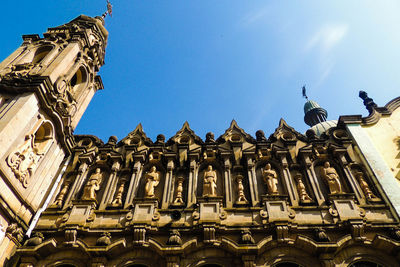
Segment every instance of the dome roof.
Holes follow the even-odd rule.
[[[320,105],[316,102],[312,100],[309,100],[305,103],[304,108],[304,112],[305,114],[311,110],[316,108],[320,108]]]
[[[325,132],[331,128],[334,127],[336,127],[338,122],[337,120],[331,120],[329,121],[325,121],[317,124],[311,127],[310,129],[314,130],[317,136],[321,136],[321,134]]]

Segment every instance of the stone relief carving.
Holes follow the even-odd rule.
[[[19,242],[21,242],[23,241],[24,233],[23,229],[20,227],[19,227],[17,223],[11,223],[6,229],[6,233],[10,234],[13,237]]]
[[[100,237],[96,240],[96,246],[107,246],[111,244],[111,236],[110,232],[103,232]]]
[[[168,239],[167,244],[168,245],[176,245],[178,246],[182,244],[181,236],[178,230],[172,230],[172,231]]]
[[[100,187],[102,180],[102,175],[101,170],[100,168],[96,168],[95,172],[91,175],[87,183],[84,188],[83,197],[82,195],[82,200],[96,200],[96,190],[97,192],[100,188]]]
[[[203,180],[203,196],[208,196],[213,197],[217,196],[217,176],[216,171],[214,171],[211,165],[208,165],[207,169],[204,173]]]
[[[312,202],[312,199],[308,194],[306,190],[306,188],[302,180],[302,176],[300,173],[296,173],[298,174],[295,174],[295,178],[297,185],[297,189],[299,196],[300,201],[303,203],[308,203]]]
[[[44,238],[43,234],[40,232],[34,232],[31,237],[26,241],[24,245],[29,246],[35,246],[39,245],[43,242]]]
[[[156,166],[152,166],[149,173],[148,171],[145,175],[146,182],[145,189],[145,197],[148,198],[154,198],[155,196],[154,191],[156,186],[157,187],[158,185],[160,180],[160,176],[159,172],[157,172]]]
[[[267,186],[267,188],[268,194],[272,194],[274,195],[279,194],[278,189],[278,180],[276,171],[272,169],[270,164],[268,163],[267,163],[262,173],[262,175],[264,182]]]
[[[321,171],[321,175],[324,180],[325,180],[329,187],[330,193],[333,194],[338,194],[343,193],[341,185],[339,178],[339,176],[335,168],[331,167],[329,162],[327,160],[324,164],[324,166]]]
[[[22,184],[26,188],[32,175],[36,168],[39,161],[43,155],[39,150],[35,142],[35,134],[30,134],[25,137],[25,142],[7,157],[7,163],[16,177]]]
[[[239,242],[241,244],[255,244],[255,241],[252,235],[250,230],[248,229],[246,229],[241,231],[241,236]]]

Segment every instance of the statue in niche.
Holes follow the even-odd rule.
[[[156,166],[152,166],[149,173],[148,171],[145,175],[146,182],[145,189],[145,197],[148,198],[153,198],[155,197],[154,190],[156,186],[158,186],[160,180],[160,176],[158,172],[157,171]]]
[[[338,194],[343,193],[341,185],[339,178],[339,176],[335,168],[331,167],[329,162],[328,161],[324,163],[324,166],[321,172],[322,177],[324,178],[328,185],[331,194]]]
[[[203,180],[203,196],[208,196],[213,197],[217,196],[217,177],[216,170],[215,172],[210,164],[207,169],[204,173]]]
[[[311,197],[307,194],[306,188],[302,180],[302,175],[299,173],[298,172],[295,176],[295,178],[297,185],[297,190],[299,195],[300,201],[304,203],[308,203],[312,202],[312,201]]]
[[[368,183],[366,182],[364,178],[364,174],[361,172],[357,172],[356,175],[355,175],[358,181],[361,188],[365,195],[368,200],[379,200],[373,193],[369,187]]]
[[[263,178],[264,182],[267,186],[268,192],[268,194],[272,194],[274,195],[279,194],[278,189],[278,180],[276,171],[272,169],[270,164],[268,163],[267,163],[262,173]]]
[[[54,203],[55,206],[60,207],[63,205],[64,198],[69,189],[71,182],[72,182],[71,179],[67,178],[64,182],[62,187]]]
[[[7,163],[15,175],[17,179],[21,182],[24,187],[27,187],[29,180],[33,173],[36,168],[39,161],[43,155],[43,153],[40,153],[38,148],[35,143],[35,134],[30,134],[25,137],[25,142],[15,151],[10,154],[7,159]]]
[[[100,185],[102,181],[102,175],[101,170],[100,168],[96,168],[95,172],[91,175],[87,183],[84,188],[83,197],[82,195],[82,200],[96,200],[96,190],[97,192],[100,188]]]

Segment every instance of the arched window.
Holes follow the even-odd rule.
[[[84,88],[88,79],[86,70],[82,65],[76,72],[73,76],[70,81],[70,85],[72,89],[73,94],[76,95],[80,89]]]
[[[377,263],[376,263],[369,261],[358,261],[356,262],[355,262],[349,265],[349,267],[384,267],[384,266]]]
[[[22,61],[18,63],[18,65],[31,63],[32,64],[39,64],[49,53],[53,48],[52,46],[41,46],[43,47],[39,47],[30,52],[22,58]]]
[[[32,61],[33,64],[39,64],[47,55],[53,48],[54,47],[49,46],[45,46],[37,49],[34,54]]]

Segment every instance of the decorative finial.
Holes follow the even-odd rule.
[[[102,16],[104,19],[108,14],[111,18],[112,16],[112,6],[109,0],[107,0],[107,10]]]
[[[362,99],[365,106],[369,112],[371,114],[373,111],[377,106],[377,105],[373,100],[373,99],[368,97],[368,94],[364,91],[359,91],[359,97]]]
[[[302,88],[302,93],[303,97],[307,99],[308,102],[308,96],[306,94],[306,89],[305,84]]]

